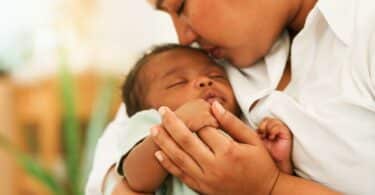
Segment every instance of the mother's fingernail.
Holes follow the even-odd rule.
[[[155,157],[160,161],[164,160],[163,159],[163,157],[160,151],[158,151],[155,153]]]
[[[215,101],[213,104],[214,108],[220,113],[218,114],[224,114],[225,110],[221,104],[219,102]]]
[[[163,116],[165,113],[167,108],[163,106],[159,108],[158,112]]]
[[[150,131],[152,136],[156,136],[158,133],[158,129],[154,127],[152,127]]]

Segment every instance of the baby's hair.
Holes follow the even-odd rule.
[[[123,84],[122,89],[122,99],[126,106],[126,110],[129,117],[142,110],[147,109],[147,108],[143,101],[141,97],[146,96],[140,91],[144,92],[139,84],[140,83],[138,80],[139,74],[144,65],[148,63],[152,57],[162,53],[168,51],[175,49],[186,49],[201,52],[207,55],[207,54],[203,49],[193,48],[189,46],[185,46],[177,44],[161,44],[163,45],[158,45],[151,48],[151,50],[147,52],[137,61],[133,67],[129,72]]]

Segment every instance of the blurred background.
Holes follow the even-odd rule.
[[[120,88],[128,70],[145,50],[154,44],[177,41],[169,16],[155,11],[143,0],[0,0],[0,7],[0,195],[83,194],[83,190],[91,164],[96,142],[106,126],[114,117],[121,103]]]

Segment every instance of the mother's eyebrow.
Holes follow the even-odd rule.
[[[156,3],[156,9],[159,10],[163,10],[162,5],[164,2],[164,0],[157,0]]]

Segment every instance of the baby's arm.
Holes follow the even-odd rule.
[[[168,173],[161,166],[154,156],[155,152],[160,149],[155,145],[150,135],[131,150],[124,160],[122,168],[124,173],[125,173],[130,187],[134,190],[140,192],[155,192],[163,182]],[[195,132],[207,126],[218,127],[218,124],[216,120],[211,114],[211,109],[210,104],[200,98],[199,100],[194,100],[187,103],[178,108],[175,112],[178,117],[186,124],[188,128]]]
[[[123,178],[118,176],[118,175],[116,172],[115,167],[112,167],[107,174],[105,179],[103,189],[104,189],[102,194],[105,195],[154,195],[154,193],[139,193],[132,190],[129,186],[127,181]]]
[[[129,153],[125,159],[123,165],[123,169],[126,174],[126,178],[131,189],[132,189],[138,192],[150,193],[156,191],[163,182],[168,174],[165,170],[156,159],[154,155],[159,149],[155,144],[150,136],[148,136],[131,151]]]
[[[292,145],[292,141],[293,137],[288,127],[281,121],[277,119],[269,118],[265,118],[260,124],[257,131],[263,142],[279,169],[285,173],[289,174],[293,174],[293,167],[291,159]]]

